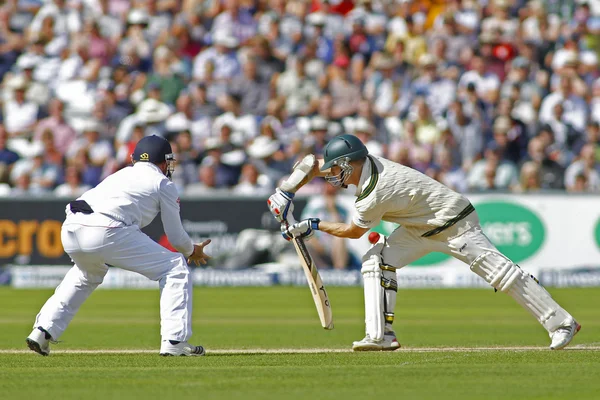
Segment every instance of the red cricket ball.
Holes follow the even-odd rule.
[[[378,242],[380,238],[380,234],[376,232],[371,232],[368,237],[369,242],[372,244],[374,244]]]

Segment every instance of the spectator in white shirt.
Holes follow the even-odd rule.
[[[193,69],[193,76],[195,80],[203,81],[206,73],[206,64],[211,61],[214,66],[214,78],[217,80],[223,80],[228,81],[240,71],[240,65],[235,50],[239,43],[237,39],[225,32],[219,32],[214,35],[213,41],[213,45],[199,53],[194,60]]]
[[[556,90],[546,96],[542,101],[539,114],[540,123],[551,123],[554,118],[554,109],[557,104],[562,103],[564,111],[562,116],[562,120],[570,125],[579,132],[583,132],[587,121],[587,105],[584,99],[574,93],[573,82],[573,77],[568,75],[563,75],[560,79],[559,86]]]
[[[31,101],[27,101],[25,96],[27,85],[24,77],[20,75],[11,78],[8,84],[14,91],[14,99],[6,102],[3,109],[4,124],[7,131],[11,137],[29,137],[33,130],[37,121],[39,108],[37,104]]]
[[[240,182],[232,189],[233,193],[240,195],[255,196],[266,196],[272,189],[271,182],[268,177],[261,175],[257,167],[252,163],[250,162],[243,165],[240,178]]]

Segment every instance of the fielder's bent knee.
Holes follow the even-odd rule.
[[[486,251],[478,256],[470,265],[470,269],[475,273],[486,280],[493,288],[503,292],[508,292],[511,287],[518,279],[524,275],[523,271],[509,259],[503,255],[497,252]]]

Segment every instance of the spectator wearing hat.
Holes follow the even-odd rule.
[[[545,123],[550,123],[553,119],[554,110],[557,103],[562,103],[564,110],[562,118],[565,122],[570,123],[573,128],[579,132],[584,132],[588,114],[588,107],[584,99],[579,96],[574,92],[573,81],[573,77],[568,75],[563,75],[560,79],[559,86],[544,98],[541,104],[539,115],[540,122]]]
[[[330,138],[328,134],[329,122],[327,119],[317,115],[313,117],[309,120],[310,126],[310,134],[304,140],[304,146],[306,154],[313,154],[318,157],[323,155],[324,149]]]
[[[115,62],[127,65],[131,70],[142,69],[144,73],[151,67],[150,63],[152,55],[153,44],[147,30],[148,24],[148,14],[143,10],[135,8],[129,11],[123,37],[117,42],[118,50]]]
[[[65,119],[65,105],[60,99],[52,99],[49,105],[49,115],[47,118],[40,120],[35,129],[33,137],[34,141],[41,141],[43,133],[48,130],[51,130],[53,136],[56,149],[63,154],[65,154],[77,136],[77,132],[69,125]]]
[[[16,65],[27,83],[26,98],[28,100],[34,102],[40,106],[40,109],[45,110],[45,108],[48,103],[50,96],[50,92],[47,84],[42,83],[35,80],[34,73],[37,66],[40,61],[36,56],[26,54],[22,57],[20,57]]]
[[[308,37],[313,40],[316,45],[316,56],[326,64],[330,64],[333,60],[334,47],[333,44],[333,39],[324,34],[324,30],[326,23],[326,17],[323,13],[317,12],[308,15],[306,20],[312,28],[312,31],[309,31]]]
[[[54,34],[61,36],[70,36],[81,32],[82,28],[82,20],[81,15],[76,9],[72,8],[67,5],[67,0],[52,0],[45,3],[40,10],[36,13],[34,18],[29,27],[29,32],[34,35],[39,34],[42,28],[43,22],[45,20],[49,17],[54,21]]]
[[[353,134],[359,138],[367,148],[370,154],[383,157],[384,153],[384,148],[381,143],[374,138],[375,132],[375,128],[370,121],[365,118],[360,117],[355,119],[353,126]]]
[[[246,149],[247,154],[259,170],[261,174],[266,176],[269,180],[269,185],[275,187],[286,174],[290,171],[292,166],[290,161],[281,149],[281,144],[276,140],[263,136],[259,136],[254,139]]]
[[[206,67],[208,63],[212,63],[214,67],[213,77],[218,81],[222,81],[229,82],[240,70],[240,66],[235,49],[239,43],[235,37],[226,32],[219,31],[213,35],[213,45],[207,48],[201,52],[195,57],[193,67],[193,78],[199,81],[203,81],[208,76]]]
[[[406,32],[401,36],[397,36],[393,33],[389,35],[384,47],[389,53],[393,53],[397,43],[400,42],[402,43],[406,61],[412,65],[418,65],[420,57],[427,52],[427,43],[423,34],[422,25],[416,23],[412,15],[408,15],[405,19],[406,25]]]
[[[500,88],[500,81],[498,77],[487,69],[485,62],[481,56],[475,55],[471,60],[469,71],[464,73],[461,77],[458,84],[458,88],[463,91],[467,88],[468,84],[474,84],[478,96],[482,99],[490,103],[494,103],[498,96],[498,92]]]
[[[102,127],[96,120],[87,120],[83,126],[82,131],[82,137],[73,142],[65,155],[69,158],[73,158],[81,149],[85,149],[88,153],[90,166],[98,168],[100,172],[106,163],[113,154],[113,149],[110,143],[102,138]]]
[[[383,118],[389,117],[394,114],[393,107],[397,99],[398,88],[394,74],[396,63],[389,54],[380,53],[373,59],[373,65],[374,71],[367,80],[364,86],[364,97],[373,103],[373,110],[378,117]]]
[[[136,113],[130,115],[123,119],[120,124],[115,137],[115,141],[117,145],[117,149],[122,145],[128,142],[135,126],[140,125],[144,126],[146,136],[156,135],[163,137],[166,135],[165,121],[170,116],[172,112],[169,106],[155,99],[150,98],[141,102],[138,107]]]
[[[27,83],[23,75],[16,75],[7,82],[8,87],[13,90],[13,99],[5,102],[3,108],[4,126],[10,137],[30,137],[37,122],[39,107],[36,103],[27,100],[25,95],[27,87]]]

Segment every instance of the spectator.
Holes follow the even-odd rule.
[[[88,185],[84,185],[81,180],[81,175],[77,168],[73,166],[69,166],[65,171],[65,182],[57,186],[54,190],[54,194],[59,197],[77,198],[85,192],[92,188]]]
[[[246,148],[247,152],[249,156],[254,162],[259,171],[269,179],[269,185],[275,187],[279,182],[290,170],[292,165],[280,148],[280,143],[265,136],[259,136]]]
[[[467,178],[468,180],[469,189],[478,191],[497,190],[507,190],[516,184],[518,180],[518,171],[515,165],[510,161],[502,158],[502,150],[497,143],[492,143],[486,148],[484,159],[477,161],[470,170]]]
[[[233,78],[231,83],[230,92],[234,92],[241,97],[241,113],[247,115],[263,115],[266,113],[267,103],[269,99],[270,92],[269,81],[262,79],[258,73],[256,59],[249,56],[243,66],[243,74]]]
[[[199,179],[197,183],[193,183],[186,186],[184,193],[187,196],[213,196],[218,194],[227,195],[228,192],[225,187],[217,185],[217,168],[215,165],[207,164],[199,165],[198,172]]]
[[[35,129],[33,139],[41,142],[44,132],[50,130],[53,136],[55,146],[58,151],[65,154],[77,136],[77,132],[67,123],[64,117],[64,112],[65,106],[63,102],[58,99],[53,99],[49,105],[49,115],[47,118],[40,120]]]
[[[548,146],[541,137],[534,137],[529,141],[528,148],[528,153],[523,164],[523,166],[525,162],[529,163],[533,162],[537,164],[540,171],[540,187],[544,189],[564,189],[564,168],[558,163],[550,158],[547,152]]]
[[[247,196],[268,196],[273,189],[272,182],[265,176],[260,174],[259,170],[254,163],[250,162],[243,165],[239,183],[233,187],[232,192],[236,194]]]
[[[596,160],[596,149],[594,144],[585,144],[582,148],[578,158],[565,170],[565,187],[570,191],[579,190],[581,187],[581,182],[577,182],[579,176],[583,176],[585,179],[585,191],[590,192],[596,192],[600,190],[600,166]]]
[[[23,76],[18,75],[13,77],[7,84],[14,92],[14,99],[7,101],[4,105],[3,112],[5,128],[10,137],[19,138],[28,138],[30,137],[37,122],[39,108],[37,104],[27,100],[25,96],[27,84]]]
[[[0,183],[7,183],[12,169],[14,165],[19,159],[18,154],[11,150],[7,148],[8,138],[9,140],[8,134],[4,128],[4,126],[0,124]]]
[[[323,234],[319,231],[315,231],[315,239],[306,242],[317,267],[321,269],[331,268],[340,270],[356,267],[358,264],[349,251],[347,239],[334,237],[330,235]],[[346,222],[350,215],[349,210],[345,208],[339,200],[337,195],[339,189],[321,180],[321,195],[312,197],[303,210],[300,219],[304,219],[310,216],[333,222]]]
[[[519,181],[518,185],[514,186],[512,190],[519,193],[534,192],[538,191],[542,188],[541,183],[541,173],[540,166],[537,162],[529,161],[522,165],[520,175]]]

